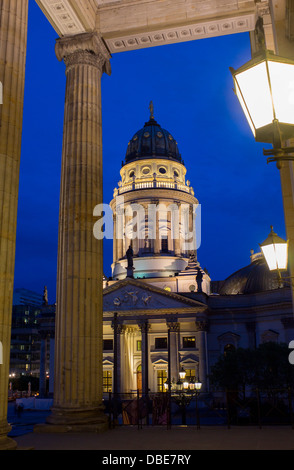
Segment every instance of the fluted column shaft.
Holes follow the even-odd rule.
[[[142,393],[146,395],[148,395],[149,389],[149,348],[148,333],[151,327],[147,320],[145,321],[139,322],[139,327],[141,331],[141,344],[142,366]]]
[[[101,106],[101,77],[104,71],[110,73],[109,66],[110,55],[97,33],[88,33],[57,40],[56,49],[57,59],[66,61],[66,87],[60,206],[58,267],[57,280],[57,298],[55,352],[55,380],[53,413],[48,422],[53,424],[76,423],[85,422],[94,424],[100,413],[102,405],[103,382],[102,373],[102,341],[103,303],[102,290],[103,268],[103,241],[95,239],[93,232],[93,211],[97,204],[103,204],[102,183],[102,129]]]
[[[195,379],[202,381],[202,386],[201,391],[203,392],[207,391],[207,351],[206,353],[207,347],[207,338],[208,322],[200,320],[201,321],[196,321],[196,344],[198,345],[199,355],[199,377]]]
[[[170,351],[169,358],[169,365],[170,375],[169,380],[174,381],[174,383],[177,383],[179,376],[179,362],[178,341],[180,328],[180,324],[174,320],[167,320],[167,326],[169,334],[169,353]]]
[[[3,363],[0,367],[0,449],[15,447],[15,443],[6,437],[9,430],[7,422],[8,386],[10,355],[11,323],[14,276],[16,233],[21,145],[23,112],[27,33],[28,11],[28,0],[0,0],[0,81],[3,87],[3,104],[0,104],[0,340],[3,346]]]

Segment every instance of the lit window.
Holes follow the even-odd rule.
[[[158,370],[157,373],[157,388],[158,392],[164,392],[165,390],[165,389],[164,385],[167,379],[167,371],[165,370]]]
[[[104,370],[103,373],[103,393],[107,393],[112,392],[112,371],[106,370]]]
[[[141,340],[137,340],[137,351],[141,351],[142,349],[142,341]]]
[[[183,348],[195,348],[196,343],[194,335],[193,337],[183,337]]]
[[[186,373],[185,379],[189,382],[192,380],[195,380],[196,374],[195,369],[185,369],[185,373]]]

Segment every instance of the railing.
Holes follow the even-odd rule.
[[[194,191],[192,187],[177,183],[173,182],[157,181],[152,181],[148,182],[141,182],[125,185],[127,186],[123,186],[119,187],[116,191],[116,194],[120,195],[129,191],[141,189],[158,188],[175,189],[181,191],[194,195]]]
[[[146,396],[140,394],[139,391],[131,393],[116,394],[110,393],[104,399],[105,408],[109,418],[110,427],[129,425],[135,426],[139,429],[147,425],[164,426],[168,429],[172,426],[182,425],[191,426],[197,426],[198,430],[202,426],[224,426],[229,429],[234,426],[241,426],[251,425],[261,427],[265,425],[289,425],[294,429],[293,401],[294,395],[292,388],[276,390],[256,390],[247,391],[245,396],[243,392],[230,390],[215,392],[211,394],[201,392],[196,395],[172,392],[150,393]]]

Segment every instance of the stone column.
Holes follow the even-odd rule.
[[[156,204],[155,221],[155,231],[154,250],[154,254],[159,255],[161,250],[161,241],[159,228],[160,220],[160,216],[158,207],[159,203],[159,201],[156,201],[155,204]]]
[[[57,427],[57,431],[63,432],[84,430],[99,431],[106,428],[106,418],[103,411],[102,400],[103,392],[102,347],[103,309],[102,282],[103,276],[103,241],[95,239],[93,235],[93,211],[96,205],[103,203],[102,182],[102,128],[101,105],[101,77],[104,72],[110,74],[109,53],[100,37],[97,33],[85,33],[80,35],[58,39],[56,45],[56,55],[60,61],[64,58],[67,79],[66,86],[63,149],[62,159],[57,286],[57,297],[55,351],[55,372],[54,405],[47,423]]]
[[[195,379],[202,381],[202,385],[201,392],[207,392],[207,377],[208,373],[207,368],[207,339],[208,321],[196,321],[196,345],[198,345],[199,355],[199,377]]]
[[[121,335],[124,335],[125,328],[123,324],[121,324],[117,317],[117,314],[115,314],[114,319],[112,323],[112,327],[114,332],[114,358],[113,381],[113,393],[117,394],[121,392],[121,375],[123,358],[122,355],[122,346]]]
[[[3,87],[3,104],[0,103],[0,341],[3,347],[3,364],[0,364],[0,450],[15,448],[17,443],[7,437],[10,428],[7,423],[8,384],[10,357],[11,323],[13,295],[16,233],[19,181],[19,176],[22,130],[25,71],[27,36],[28,8],[28,0],[0,0],[0,74],[1,90]]]
[[[175,204],[177,205],[177,213],[176,217],[174,214],[174,223],[178,224],[177,225],[177,227],[175,229],[174,248],[174,255],[180,257],[181,255],[181,239],[180,226],[181,214],[180,209],[181,211],[181,206],[180,202],[176,202]]]
[[[148,395],[149,389],[149,352],[148,331],[150,330],[151,326],[148,322],[149,321],[143,321],[139,322],[139,327],[141,331],[141,343],[142,365],[142,393],[146,395]]]
[[[114,244],[116,244],[116,258],[113,262],[121,260],[124,256],[123,249],[124,242],[123,244],[124,224],[124,209],[121,207],[117,207],[116,218],[116,231],[114,234]]]
[[[171,319],[167,319],[167,323],[169,343],[168,347],[169,349],[169,369],[170,375],[169,379],[177,383],[179,376],[179,359],[178,344],[178,340],[180,328],[180,324],[175,320]]]
[[[113,262],[115,263],[117,260],[117,246],[116,233],[117,227],[117,217],[115,213],[113,216]]]

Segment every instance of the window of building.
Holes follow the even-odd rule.
[[[195,369],[185,369],[186,377],[185,377],[188,382],[192,381],[191,380],[195,381],[196,376],[196,372]]]
[[[141,351],[142,349],[142,341],[141,340],[137,340],[137,351]]]
[[[160,338],[155,338],[155,349],[167,349],[167,337],[158,337]]]
[[[112,392],[112,371],[106,370],[104,370],[103,373],[103,393],[107,393]]]
[[[113,349],[113,339],[106,339],[104,340],[103,341],[103,350],[106,351],[112,351]]]
[[[165,370],[158,370],[157,373],[157,391],[160,392],[164,392],[165,390],[165,389],[164,385],[167,379],[167,371]]]
[[[195,336],[190,336],[192,337],[183,337],[183,348],[195,348],[196,344]]]

